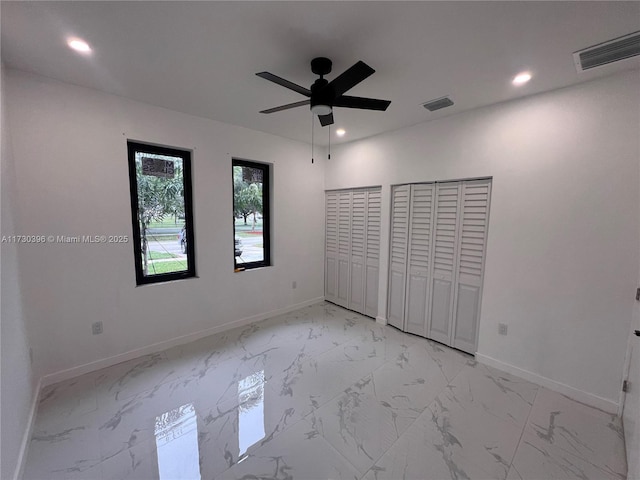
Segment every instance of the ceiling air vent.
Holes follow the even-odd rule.
[[[573,55],[575,65],[578,73],[625,59],[640,55],[640,31],[602,43],[587,48],[576,52]]]
[[[450,98],[445,96],[445,97],[440,98],[426,102],[426,103],[422,104],[426,109],[433,112],[434,111],[454,105],[454,102]]]

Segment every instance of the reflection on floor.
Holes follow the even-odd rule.
[[[619,419],[506,373],[476,363],[473,358],[439,344],[380,325],[370,319],[329,304],[320,304],[60,383],[43,389],[25,470],[25,479],[367,479],[624,479],[626,472],[624,442]]]

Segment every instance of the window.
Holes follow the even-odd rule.
[[[136,278],[138,285],[191,277],[195,276],[194,242],[191,191],[191,153],[188,151],[142,144],[128,141],[128,154]]]
[[[255,162],[233,159],[234,241],[234,256],[236,270],[256,268],[270,265],[270,234],[269,195],[269,165]]]

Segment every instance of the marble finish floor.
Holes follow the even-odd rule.
[[[52,385],[42,390],[24,474],[24,479],[162,479],[365,479],[625,479],[626,465],[620,419],[518,378],[475,362],[472,357],[430,341],[404,333],[328,303],[316,305]]]

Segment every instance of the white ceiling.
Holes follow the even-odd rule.
[[[259,110],[305,99],[300,95],[254,75],[265,70],[308,88],[315,79],[308,62],[318,55],[333,59],[333,72],[326,78],[330,80],[360,59],[374,68],[377,72],[347,93],[393,101],[386,113],[335,108],[335,128],[344,127],[348,133],[343,139],[331,138],[336,143],[359,139],[485,105],[574,84],[640,66],[640,56],[585,73],[576,73],[572,52],[640,29],[640,2],[195,2],[1,2],[1,36],[2,58],[6,66],[35,73],[187,113],[307,142],[310,138],[311,114],[306,106],[264,116]],[[67,49],[66,37],[80,36],[93,46],[93,54],[88,58]],[[420,103],[449,94],[456,106],[430,114]],[[513,75],[528,68],[534,75],[530,83],[518,89],[510,84]],[[316,119],[316,142],[326,144],[328,129],[321,130]]]

